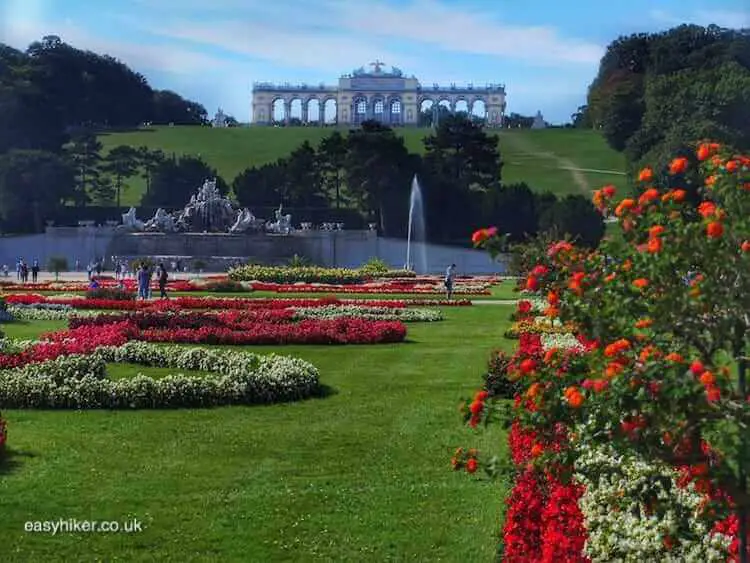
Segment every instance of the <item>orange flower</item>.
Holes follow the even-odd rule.
[[[471,240],[474,245],[478,245],[485,241],[489,238],[488,229],[479,229],[472,234]]]
[[[571,407],[576,408],[580,408],[584,401],[583,395],[578,392],[574,394],[570,395],[567,399]]]
[[[535,443],[532,447],[530,452],[532,457],[536,458],[537,457],[541,455],[544,451],[544,449],[542,445],[538,443]]]
[[[706,230],[707,236],[710,238],[718,238],[722,236],[723,232],[723,225],[717,221],[713,221],[707,225]]]
[[[746,240],[741,244],[741,248],[742,252],[746,253],[750,253],[750,240]]]
[[[676,202],[681,202],[685,200],[687,193],[685,190],[681,189],[676,189],[673,193],[672,199]]]
[[[648,318],[645,318],[640,320],[635,323],[635,328],[640,329],[644,329],[649,327],[653,325],[653,320]]]
[[[659,192],[654,188],[647,189],[640,197],[638,201],[639,205],[644,205],[653,201],[659,199]]]
[[[647,247],[647,251],[652,254],[659,253],[662,249],[662,243],[661,239],[657,238],[653,238],[648,241]]]
[[[712,202],[708,201],[704,201],[699,204],[698,208],[698,212],[702,217],[707,218],[713,216],[716,212],[716,205]]]
[[[558,296],[556,292],[550,291],[547,296],[547,300],[550,305],[554,306],[558,305],[560,301]]]
[[[615,280],[616,276],[616,274],[615,273],[611,273],[604,278],[605,280],[605,282],[611,282]],[[750,243],[748,243],[749,244],[750,246]]]
[[[639,289],[643,289],[649,285],[649,280],[645,278],[639,278],[635,280],[634,279],[633,284],[634,286]]]
[[[548,306],[544,311],[544,315],[547,317],[551,318],[555,318],[559,316],[559,309],[553,306]]]
[[[624,366],[617,362],[611,362],[606,366],[604,374],[607,379],[611,379],[615,377],[624,370]]]
[[[623,271],[630,271],[632,268],[632,262],[630,259],[626,259],[623,264],[622,267]]]
[[[679,157],[672,160],[670,164],[670,174],[674,175],[684,173],[688,166],[688,159],[684,157]]]
[[[541,384],[537,382],[536,382],[529,386],[529,388],[526,393],[527,397],[531,398],[535,398],[539,393],[541,390]]]
[[[599,190],[595,190],[593,194],[592,202],[596,208],[600,209],[604,207],[604,204],[601,191]]]
[[[654,225],[656,226],[652,226],[649,230],[649,236],[652,237],[657,237],[664,233],[665,231],[665,227],[661,225]]]
[[[551,363],[555,355],[558,351],[558,349],[553,347],[548,350],[545,354],[543,359],[544,363]]]
[[[638,179],[639,182],[648,182],[652,181],[654,176],[653,171],[650,167],[645,167],[639,172]]]
[[[720,145],[716,143],[702,143],[699,147],[697,151],[697,158],[701,161],[705,161],[719,150]]]
[[[728,173],[735,173],[738,169],[739,166],[737,161],[735,160],[731,160],[727,162],[725,167]]]
[[[710,175],[712,176],[707,177],[705,181],[705,185],[709,187],[711,187],[715,184],[716,180],[716,176],[714,175]]]
[[[716,380],[714,374],[710,371],[705,371],[700,375],[699,380],[703,385],[707,386],[711,386],[715,384]]]
[[[661,355],[657,348],[653,345],[649,345],[642,350],[639,355],[639,360],[643,363],[647,362],[650,357],[658,358]]]
[[[615,215],[618,217],[622,216],[626,211],[632,209],[636,204],[635,200],[627,198],[621,201],[618,205],[615,210]]]
[[[678,353],[674,352],[672,352],[665,357],[666,360],[671,361],[677,363],[682,363],[684,362],[684,358]]]

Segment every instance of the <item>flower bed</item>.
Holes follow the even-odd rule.
[[[364,281],[367,276],[358,270],[339,268],[325,268],[313,266],[287,267],[281,267],[254,265],[245,265],[229,269],[228,278],[234,281],[269,282],[285,284],[298,282],[313,283],[344,284],[355,284]]]
[[[278,293],[322,293],[367,294],[442,294],[446,292],[441,279],[435,278],[421,283],[393,283],[397,280],[387,280],[371,282],[354,285],[313,284],[287,284],[252,282],[252,286],[255,291],[270,291]],[[491,293],[486,284],[468,284],[457,282],[454,287],[454,294],[465,295],[490,295]]]
[[[315,393],[319,386],[317,369],[309,363],[295,358],[230,351],[155,345],[141,342],[129,342],[123,345],[98,347],[88,355],[66,355],[42,362],[0,372],[0,405],[9,408],[94,408],[127,409],[196,407],[209,407],[222,405],[267,403],[303,399]],[[156,379],[139,374],[131,378],[112,380],[106,374],[106,362],[115,362],[210,372],[207,376],[171,375]]]

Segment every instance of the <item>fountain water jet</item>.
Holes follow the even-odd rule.
[[[412,269],[416,272],[422,274],[427,273],[426,238],[426,234],[423,199],[421,190],[416,173],[412,181],[409,210],[406,260],[405,269]],[[416,266],[412,264],[411,245],[414,239],[417,253]]]

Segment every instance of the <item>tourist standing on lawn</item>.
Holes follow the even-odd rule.
[[[149,272],[145,263],[143,263],[137,273],[138,293],[139,297],[143,300],[146,300],[148,297],[149,288],[150,276]]]
[[[160,292],[160,296],[163,300],[167,298],[166,287],[168,278],[168,274],[166,269],[163,263],[159,263],[157,274],[158,276],[158,281]]]
[[[449,301],[452,297],[454,285],[455,274],[456,264],[452,264],[447,268],[444,283],[446,291],[446,297]]]
[[[40,270],[40,268],[38,260],[34,260],[31,270],[32,274],[32,281],[33,283],[37,283],[38,279],[38,275]]]

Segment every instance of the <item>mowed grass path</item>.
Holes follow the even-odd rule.
[[[505,485],[450,471],[449,457],[456,446],[476,446],[504,456],[504,434],[498,427],[476,435],[461,425],[457,409],[459,399],[477,389],[490,349],[514,344],[502,338],[510,310],[507,306],[445,309],[445,322],[409,325],[409,342],[398,345],[247,347],[254,352],[291,354],[314,362],[330,392],[327,397],[283,405],[171,411],[3,411],[9,421],[12,455],[0,474],[0,560],[5,561],[397,561],[489,561],[493,558],[502,519]],[[24,521],[67,519],[121,520],[140,518],[146,530],[139,534],[81,534],[50,536],[23,532]],[[3,326],[11,338],[62,327],[63,322]]]
[[[625,164],[623,156],[609,148],[601,135],[597,131],[566,129],[548,129],[544,130],[504,130],[500,132],[488,130],[489,134],[498,134],[500,151],[504,161],[503,180],[508,183],[524,181],[537,191],[551,191],[558,194],[581,193],[581,179],[593,189],[608,183],[625,186]],[[284,128],[252,127],[217,129],[207,127],[156,127],[120,133],[105,133],[100,136],[105,153],[113,147],[122,144],[160,149],[169,155],[198,154],[216,168],[220,175],[229,183],[247,167],[272,162],[289,154],[305,140],[316,146],[320,140],[332,132],[333,128],[299,127]],[[432,132],[426,128],[403,128],[396,131],[403,136],[410,151],[421,154],[424,150],[423,139]],[[129,186],[123,193],[123,205],[137,205],[145,188],[145,181],[138,176],[126,181]],[[590,171],[573,171],[566,168],[582,168]]]

